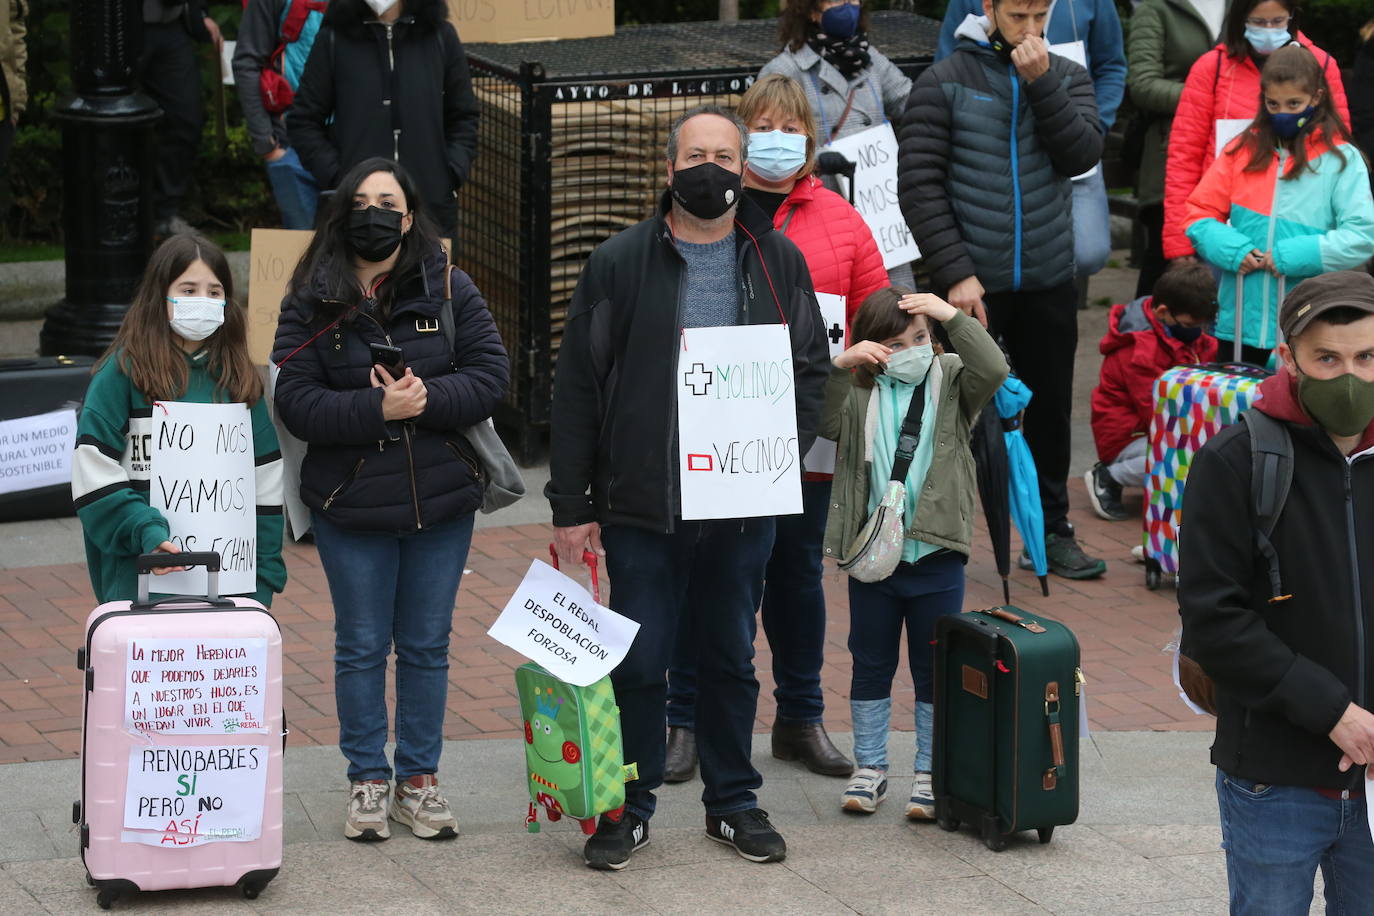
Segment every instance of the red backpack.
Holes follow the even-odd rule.
[[[290,108],[294,99],[294,91],[282,71],[283,65],[282,61],[287,45],[298,40],[310,13],[316,11],[323,12],[327,7],[327,0],[288,0],[288,7],[281,29],[281,41],[271,55],[269,65],[260,71],[260,92],[264,107],[269,114],[279,114]],[[245,8],[249,0],[244,0]]]

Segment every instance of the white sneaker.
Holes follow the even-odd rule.
[[[1137,563],[1145,563],[1144,549],[1143,545],[1137,544],[1131,548],[1131,555]]]
[[[843,810],[871,814],[886,797],[888,782],[885,770],[865,767],[855,770],[842,796],[841,805]]]
[[[933,820],[935,816],[935,809],[931,774],[927,772],[916,772],[911,794],[906,809],[906,817],[911,820]]]
[[[389,784],[384,780],[351,783],[344,833],[346,838],[358,841],[376,841],[388,839],[390,834],[386,808]]]

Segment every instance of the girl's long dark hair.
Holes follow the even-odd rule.
[[[438,237],[426,212],[416,184],[401,164],[389,159],[375,157],[361,162],[344,175],[332,196],[325,202],[315,235],[292,274],[288,294],[313,310],[315,317],[331,321],[350,314],[364,299],[355,275],[352,249],[348,240],[348,221],[358,187],[374,172],[388,172],[395,178],[405,198],[406,209],[412,216],[412,225],[402,238],[391,276],[400,279],[422,269],[424,261],[440,247]],[[381,284],[375,292],[383,314],[390,312],[399,283],[387,281]]]
[[[1245,36],[1246,22],[1255,8],[1266,0],[1233,0],[1226,16],[1222,31],[1222,39],[1228,55],[1239,60],[1251,56],[1252,48]],[[1299,29],[1298,0],[1277,0],[1287,11],[1290,17],[1287,30],[1296,39]]]
[[[1249,129],[1243,134],[1241,151],[1248,152],[1250,158],[1244,169],[1247,173],[1267,171],[1277,146],[1282,145],[1292,154],[1292,165],[1280,179],[1292,181],[1311,168],[1308,158],[1308,139],[1314,136],[1322,137],[1332,144],[1344,142],[1346,151],[1359,155],[1349,132],[1335,109],[1331,91],[1320,64],[1309,50],[1299,45],[1292,44],[1276,50],[1266,62],[1262,71],[1259,109]],[[1291,141],[1276,136],[1264,97],[1265,88],[1283,83],[1293,83],[1303,92],[1312,96],[1320,96],[1311,119]],[[1344,169],[1346,160],[1342,157],[1340,168]]]
[[[217,381],[225,402],[242,402],[253,405],[262,394],[262,382],[248,354],[246,309],[234,299],[232,275],[225,254],[215,243],[197,234],[188,233],[171,236],[154,251],[115,339],[96,365],[97,370],[112,358],[137,390],[150,400],[175,400],[186,393],[189,377],[184,351],[170,325],[167,300],[171,284],[197,260],[204,262],[222,286],[225,296],[224,323],[202,344],[208,355],[207,367]]]

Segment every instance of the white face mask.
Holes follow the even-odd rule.
[[[902,349],[893,354],[890,358],[885,369],[885,374],[892,379],[914,385],[926,376],[934,356],[932,344],[927,343]]]
[[[387,10],[396,4],[399,0],[365,0],[366,4],[371,8],[375,15],[380,16]]]
[[[184,339],[191,341],[201,341],[213,334],[223,323],[226,300],[207,297],[167,297],[173,307],[170,322],[173,331]]]

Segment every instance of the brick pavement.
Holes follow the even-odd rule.
[[[1212,719],[1193,716],[1180,703],[1170,682],[1170,659],[1160,650],[1171,638],[1178,619],[1169,589],[1151,593],[1143,586],[1143,568],[1130,561],[1129,550],[1139,539],[1138,523],[1101,523],[1087,509],[1081,481],[1072,481],[1075,521],[1083,548],[1110,561],[1105,579],[1076,583],[1051,577],[1051,596],[1044,599],[1032,574],[1012,570],[1012,604],[1060,619],[1076,632],[1082,647],[1091,722],[1098,729],[1210,729]],[[83,564],[0,570],[0,763],[67,758],[79,754],[82,688],[74,658],[93,599]],[[552,529],[545,524],[476,531],[466,574],[456,603],[445,738],[514,737],[521,734],[512,671],[524,659],[484,635],[533,558],[546,556]],[[332,613],[326,583],[313,546],[292,544],[287,550],[290,582],[272,609],[284,633],[286,709],[291,744],[337,744],[332,677]],[[844,575],[832,569],[825,579],[830,612],[823,679],[829,728],[849,731],[847,625]],[[967,608],[1000,604],[1001,590],[990,547],[981,530],[968,568]],[[772,716],[770,659],[760,631],[757,660],[762,691],[757,728],[768,729]],[[914,709],[909,674],[902,668],[896,692],[896,727],[909,729]]]

